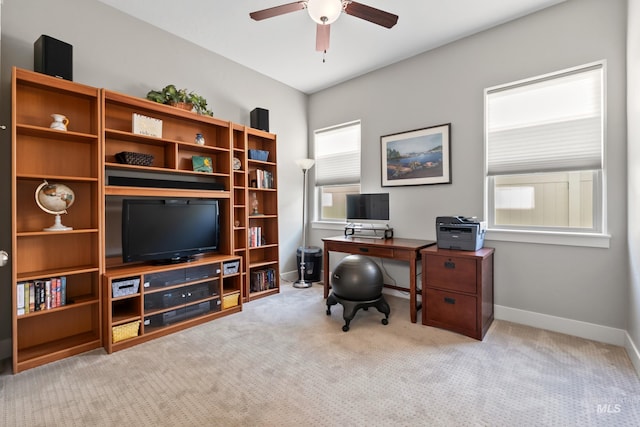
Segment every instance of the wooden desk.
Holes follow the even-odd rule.
[[[421,250],[436,243],[436,241],[398,238],[384,239],[371,239],[348,236],[340,236],[322,239],[324,243],[323,259],[324,277],[324,299],[328,297],[330,288],[329,265],[329,251],[353,254],[357,254],[403,261],[408,261],[410,269],[410,314],[412,324],[417,322],[417,311],[422,309],[417,300],[418,293],[416,276],[418,263],[421,258]]]

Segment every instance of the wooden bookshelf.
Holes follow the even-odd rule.
[[[13,369],[14,373],[99,347],[102,342],[100,323],[101,315],[100,279],[103,259],[102,252],[101,209],[102,187],[100,131],[100,106],[98,89],[13,67],[12,73],[12,271],[12,303]],[[62,216],[63,224],[74,229],[67,231],[42,231],[54,223],[54,216],[41,210],[35,202],[35,191],[45,180],[51,184],[62,184],[74,190],[75,199],[67,214]],[[18,314],[17,299],[18,286],[64,277],[66,284],[66,298],[53,308],[50,298],[48,308],[36,311],[26,300],[25,314]],[[64,114],[69,120],[67,131],[49,129],[53,113]]]
[[[100,89],[13,67],[12,80],[12,291],[13,372],[17,372],[103,346],[110,352],[241,310],[244,302],[279,292],[276,135],[270,133],[105,89]],[[118,256],[105,256],[109,250],[107,241],[121,231],[109,228],[120,212],[109,210],[125,197],[154,198],[206,198],[219,200],[221,237],[218,253],[201,257],[195,264],[218,266],[223,272],[202,282],[186,280],[175,288],[189,290],[191,286],[207,282],[209,295],[199,300],[185,302],[185,306],[210,307],[179,322],[156,327],[150,318],[179,309],[176,305],[156,312],[145,310],[155,291],[142,289],[130,297],[113,296],[111,285],[129,275],[138,277],[143,285],[146,276],[170,269],[185,269],[195,265],[163,267],[140,264],[123,265]],[[18,284],[65,278],[66,296],[64,303],[48,309],[18,312]],[[43,231],[54,223],[54,216],[41,210],[35,201],[35,190],[45,181],[62,184],[74,190],[75,201],[61,220],[72,230]],[[134,113],[162,121],[162,134],[155,136],[133,132]],[[153,156],[152,162],[143,165],[121,163],[116,155],[122,152],[142,153]],[[136,336],[114,342],[114,327],[140,322]],[[193,171],[192,156],[211,158],[212,172]],[[70,120],[66,131],[50,129],[53,113],[64,115]],[[123,184],[122,178],[158,180],[171,184],[150,186]],[[269,282],[258,288],[252,285],[251,278],[268,272]],[[262,237],[259,244],[249,245],[249,232],[259,227]],[[237,273],[225,274],[223,266],[229,262],[240,262]],[[265,172],[269,179],[258,185],[251,180],[255,174]],[[269,151],[267,159],[253,159],[253,150]],[[251,200],[257,200],[259,215],[252,214]],[[205,144],[196,143],[196,134],[204,136]],[[198,183],[197,188],[182,183]]]
[[[234,209],[240,221],[234,232],[234,253],[242,257],[246,275],[244,279],[244,295],[246,301],[271,295],[280,292],[280,276],[278,246],[278,195],[276,135],[256,129],[246,127],[241,131],[234,132],[234,153],[241,161],[242,169],[235,178],[234,193],[236,197]],[[271,179],[266,186],[255,181],[257,170],[266,171],[271,175]],[[254,150],[268,153],[267,159],[255,159]],[[260,237],[256,240],[254,233],[258,228]],[[268,277],[265,283],[264,277]]]

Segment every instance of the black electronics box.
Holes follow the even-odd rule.
[[[225,188],[223,183],[213,182],[184,181],[168,180],[141,178],[120,176],[108,176],[108,185],[119,186],[155,188],[170,188],[183,189],[204,190],[223,191]]]
[[[46,35],[41,35],[34,43],[34,71],[71,81],[73,81],[73,47],[69,44]]]
[[[176,306],[183,305],[187,302],[186,295],[188,295],[191,300],[198,300],[207,298],[218,294],[218,285],[208,282],[193,285],[185,288],[171,289],[170,290],[146,294],[144,300],[144,306],[145,310],[151,310],[174,307]]]
[[[212,312],[217,312],[221,310],[220,298],[216,298],[212,300],[203,302],[185,307],[145,317],[144,322],[144,326],[152,328],[170,325],[185,320]]]
[[[175,285],[191,281],[218,277],[220,273],[220,264],[218,263],[204,265],[155,273],[146,274],[144,277],[144,288],[155,288]]]

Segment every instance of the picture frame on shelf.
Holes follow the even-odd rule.
[[[162,127],[163,123],[162,120],[150,117],[135,113],[132,113],[132,133],[141,135],[150,136],[158,138],[162,138]]]
[[[440,184],[446,184],[451,183],[451,156],[450,152],[451,136],[451,124],[449,123],[404,132],[381,136],[381,179],[383,187]]]
[[[198,172],[213,173],[212,159],[210,157],[202,156],[192,156],[192,163],[194,172]]]

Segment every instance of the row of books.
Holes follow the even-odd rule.
[[[275,269],[266,269],[264,270],[260,270],[252,271],[251,274],[250,291],[255,292],[262,291],[275,288],[276,284]]]
[[[249,247],[257,247],[262,246],[265,242],[262,240],[264,239],[262,235],[262,228],[258,226],[252,226],[254,227],[249,227],[249,231],[248,242]]]
[[[66,305],[66,276],[61,277],[57,277],[18,283],[17,298],[17,315],[23,315],[32,312],[44,310]]]
[[[268,171],[260,169],[254,169],[256,170],[251,170],[249,174],[250,186],[256,188],[274,188],[273,174]]]

